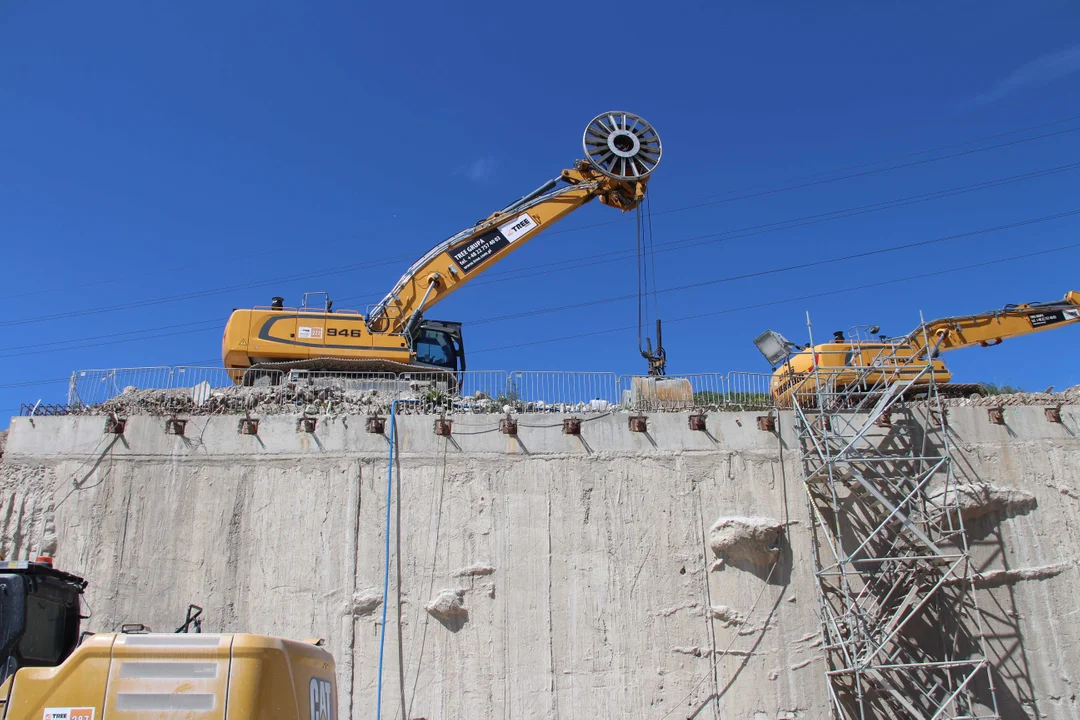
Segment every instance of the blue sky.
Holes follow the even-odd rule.
[[[664,139],[664,157],[650,184],[655,243],[675,246],[656,255],[656,285],[673,288],[1079,211],[1080,145],[1080,8],[1069,2],[880,4],[621,3],[613,13],[501,4],[202,2],[51,3],[10,1],[0,5],[0,277],[6,312],[0,322],[0,411],[10,416],[22,402],[63,402],[72,369],[220,362],[220,334],[230,310],[320,289],[361,310],[387,292],[410,261],[440,240],[537,186],[580,157],[581,129],[598,112],[621,108],[646,116]],[[1066,216],[905,250],[664,293],[657,298],[672,372],[768,371],[751,340],[767,327],[804,342],[807,310],[819,337],[855,324],[876,323],[892,335],[909,331],[920,317],[982,311],[1010,303],[1056,299],[1079,282],[1080,243],[1080,216]],[[633,328],[637,311],[633,299],[492,322],[498,316],[631,295],[636,291],[634,256],[547,272],[551,263],[635,248],[633,217],[596,204],[578,212],[429,313],[430,318],[464,320],[471,368],[644,371]],[[957,380],[1008,383],[1034,389],[1080,383],[1075,355],[1080,329],[1072,328],[948,356]],[[972,265],[980,267],[845,292],[837,291]]]

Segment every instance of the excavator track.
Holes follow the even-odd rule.
[[[261,362],[253,365],[244,372],[242,384],[248,386],[253,385],[259,379],[274,373],[272,378],[280,378],[292,370],[302,370],[324,372],[387,374],[399,375],[410,373],[421,373],[428,379],[443,381],[456,393],[458,386],[458,379],[455,373],[440,367],[415,363],[403,363],[396,361],[381,359],[348,359],[323,357],[303,360],[292,360],[273,362]]]
[[[982,397],[987,394],[982,384],[975,383],[943,383],[937,385],[937,390],[940,397],[948,399]],[[849,391],[848,396],[849,407],[854,408],[865,404],[868,400],[874,401],[884,392],[883,388],[872,392]],[[926,385],[917,385],[909,388],[903,393],[904,400],[913,401],[925,400],[928,389]],[[809,407],[816,407],[816,400],[811,394],[799,401]]]
[[[978,383],[943,383],[937,385],[938,394],[944,398],[968,398],[974,396],[981,397],[986,394],[984,387]],[[912,398],[926,393],[926,386],[915,386],[905,393],[905,398]]]

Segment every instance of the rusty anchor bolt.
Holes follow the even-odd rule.
[[[1004,419],[1003,406],[995,406],[987,408],[988,417],[991,424],[1000,425],[1005,424]]]
[[[298,419],[297,428],[297,432],[311,434],[315,433],[317,422],[317,418],[303,416]]]
[[[499,426],[500,431],[505,435],[516,436],[518,432],[518,425],[517,420],[509,416],[500,419]]]
[[[259,420],[254,418],[241,418],[239,422],[238,431],[240,435],[258,435]]]
[[[434,421],[434,431],[436,436],[449,437],[452,433],[452,420],[443,418],[439,418]]]
[[[366,432],[370,434],[384,434],[385,430],[385,418],[378,416],[368,416],[366,420]]]
[[[577,436],[581,434],[581,419],[574,417],[563,419],[563,433],[567,435],[573,435]]]
[[[831,420],[830,416],[826,415],[820,415],[819,418],[819,422],[822,429],[826,431],[831,431]]]
[[[704,414],[691,414],[688,418],[688,426],[691,431],[700,431],[702,432],[707,431],[707,416]]]
[[[776,418],[772,414],[764,416],[757,416],[756,420],[758,429],[767,432],[775,432],[776,428]]]
[[[1060,406],[1052,406],[1044,408],[1044,414],[1047,421],[1053,423],[1062,423],[1061,419]]]
[[[126,421],[113,415],[106,418],[104,429],[104,434],[114,434],[121,435],[125,432]]]
[[[647,433],[647,417],[643,415],[635,415],[629,417],[628,422],[629,428],[631,432],[640,433]]]
[[[165,432],[169,435],[184,436],[186,428],[187,420],[185,419],[170,418],[166,421]]]
[[[880,427],[887,427],[891,426],[891,411],[887,410],[881,413],[876,421],[876,425]]]

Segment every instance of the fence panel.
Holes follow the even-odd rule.
[[[757,410],[765,410],[773,407],[773,401],[770,385],[773,375],[763,373],[731,372],[727,374],[726,383],[725,406],[728,409]]]
[[[618,382],[615,373],[601,372],[518,371],[510,373],[507,396],[508,404],[513,412],[520,413],[557,412],[604,412],[618,406]]]
[[[500,413],[505,402],[508,385],[508,374],[504,371],[466,371],[456,375],[442,372],[410,372],[398,374],[397,398],[401,411],[425,414],[483,413]]]
[[[71,377],[68,403],[74,413],[114,400],[106,409],[121,412],[138,407],[154,411],[199,412],[265,409],[315,406],[321,412],[362,413],[387,410],[394,399],[400,402],[401,412],[441,414],[486,413],[604,412],[615,408],[639,412],[736,409],[757,410],[776,406],[770,390],[771,375],[763,373],[705,373],[660,377],[617,375],[607,372],[520,371],[470,371],[462,373],[427,372],[387,373],[294,370],[290,372],[178,366],[76,371]]]
[[[620,403],[623,409],[639,412],[660,412],[690,410],[698,406],[695,397],[695,381],[705,400],[723,398],[724,376],[717,374],[687,376],[621,376],[619,380],[620,394]]]
[[[99,405],[123,393],[126,389],[133,388],[138,390],[159,389],[169,389],[171,381],[172,367],[144,367],[89,370],[80,370],[72,374],[69,387],[68,405],[78,407]]]

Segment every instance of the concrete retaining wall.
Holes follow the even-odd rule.
[[[578,438],[562,434],[562,416],[520,417],[518,439],[499,434],[497,417],[459,417],[450,439],[434,436],[431,417],[409,416],[398,420],[400,471],[392,520],[400,522],[401,604],[397,603],[396,567],[392,566],[383,700],[386,717],[401,717],[397,633],[400,606],[406,715],[410,718],[623,717],[825,718],[827,704],[807,517],[790,417],[780,417],[781,436],[757,430],[754,412],[710,415],[707,433],[689,431],[685,414],[651,415],[647,434],[630,433],[625,414],[587,419]],[[236,416],[191,418],[184,437],[165,435],[163,418],[130,417],[123,437],[103,434],[103,417],[14,418],[0,467],[0,548],[8,558],[54,553],[60,566],[89,578],[90,629],[105,631],[136,620],[167,631],[181,623],[188,602],[205,607],[206,630],[240,630],[294,637],[324,636],[338,661],[342,718],[374,714],[384,560],[388,440],[366,433],[362,417],[321,418],[313,436],[297,432],[297,417],[264,417],[257,436],[239,435]],[[950,420],[962,480],[1020,490],[970,512],[969,533],[985,580],[980,600],[986,613],[1003,717],[1072,717],[1080,712],[1075,697],[1080,659],[1080,600],[1076,532],[1080,522],[1080,412],[1067,405],[1061,425],[1047,423],[1040,407],[1007,408],[1005,426],[989,425],[984,408],[954,408]],[[708,541],[712,523],[728,515],[769,517],[784,526],[778,561],[717,563]]]

